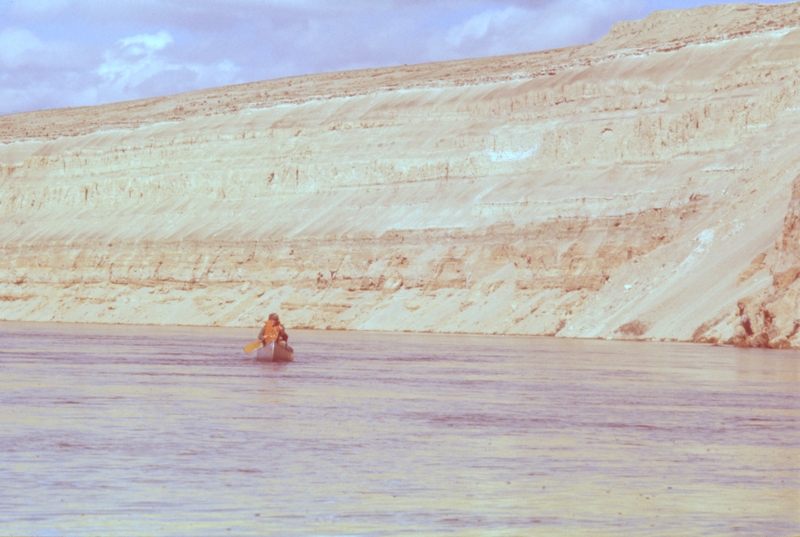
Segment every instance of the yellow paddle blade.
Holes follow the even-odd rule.
[[[244,352],[248,354],[259,348],[261,346],[261,342],[260,340],[256,340],[244,347]]]

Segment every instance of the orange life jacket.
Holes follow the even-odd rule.
[[[264,335],[262,339],[265,345],[277,340],[280,333],[281,325],[273,326],[270,321],[266,321],[265,324]]]

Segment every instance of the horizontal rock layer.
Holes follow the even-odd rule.
[[[288,327],[518,334],[724,342],[740,345],[790,347],[800,345],[800,44],[800,4],[740,5],[656,13],[641,21],[622,23],[594,45],[523,55],[290,78],[97,107],[48,111],[0,117],[0,320],[247,326],[277,310]],[[751,320],[750,334],[740,325],[739,302]]]

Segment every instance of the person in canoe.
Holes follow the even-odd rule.
[[[288,346],[288,335],[285,330],[284,326],[280,323],[279,316],[275,313],[270,313],[267,320],[264,321],[264,325],[259,333],[258,338],[262,343],[263,347],[274,341],[279,345],[285,348],[291,352],[293,352],[292,348]]]

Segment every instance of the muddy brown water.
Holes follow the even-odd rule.
[[[259,363],[243,354],[240,347],[252,340],[256,330],[0,323],[0,535],[348,535],[371,536],[418,535],[735,535],[800,535],[800,400],[797,353],[693,345],[499,337],[289,331],[297,360],[289,364]]]

